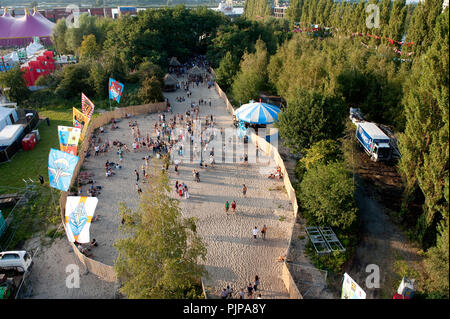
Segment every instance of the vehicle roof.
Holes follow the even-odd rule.
[[[389,138],[375,123],[367,122],[361,122],[357,124],[359,125],[363,128],[366,133],[370,135],[371,138],[375,140],[378,139],[385,139],[389,140]]]
[[[7,254],[13,253],[21,255],[23,255],[27,252],[24,250],[20,251],[6,251],[0,252],[0,254],[4,254],[9,253]]]

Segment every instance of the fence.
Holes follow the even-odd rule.
[[[276,164],[276,165],[280,166],[283,177],[284,186],[292,205],[294,218],[297,218],[298,206],[295,190],[290,182],[289,175],[284,164],[284,162],[276,148],[264,139],[252,133],[249,140],[254,144],[259,146],[257,147],[268,156],[272,157]],[[282,278],[291,299],[303,299],[290,271],[285,262],[283,262]],[[232,115],[234,115],[234,109],[227,97],[218,84],[215,82],[215,87],[220,97],[224,99],[228,112]],[[292,237],[291,235],[286,255],[286,260],[288,260]],[[210,67],[210,72],[215,76],[214,70]],[[292,227],[294,227],[293,223]]]
[[[128,115],[132,116],[165,111],[167,107],[165,102],[160,103],[150,104],[121,108],[113,111],[106,112],[91,121],[87,130],[84,141],[78,151],[79,160],[75,168],[70,185],[71,188],[77,178],[80,170],[82,166],[87,152],[90,146],[89,143],[94,130],[111,122],[112,119],[122,118]],[[72,248],[76,256],[88,271],[96,275],[107,282],[116,282],[116,275],[114,271],[113,266],[107,265],[83,255],[73,243],[71,243]],[[60,199],[60,209],[62,222],[65,226],[65,206],[68,194],[67,192],[62,192]]]

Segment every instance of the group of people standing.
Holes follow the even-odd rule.
[[[183,182],[179,183],[178,180],[177,180],[175,184],[175,189],[180,198],[182,198],[189,199],[190,197],[187,185]]]
[[[259,289],[260,281],[260,279],[258,275],[256,275],[253,281],[253,284],[251,281],[245,288],[241,288],[238,295],[238,299],[246,299],[246,295],[247,295],[247,299],[255,299],[254,296]],[[224,299],[233,299],[233,292],[234,294],[233,288],[228,285],[227,287],[222,290],[221,294],[221,298]],[[262,299],[262,296],[260,292],[256,297],[256,299]]]

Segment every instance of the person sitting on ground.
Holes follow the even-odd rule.
[[[100,129],[100,133],[104,133],[104,127],[102,126],[100,126],[99,131]]]
[[[97,247],[98,245],[98,244],[95,238],[94,239],[93,238],[89,244],[90,247]]]

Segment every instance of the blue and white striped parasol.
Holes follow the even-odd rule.
[[[265,103],[257,102],[242,105],[240,108],[235,111],[235,116],[240,120],[248,123],[257,124],[270,124],[278,120],[278,114],[280,113],[280,109],[276,106]]]

